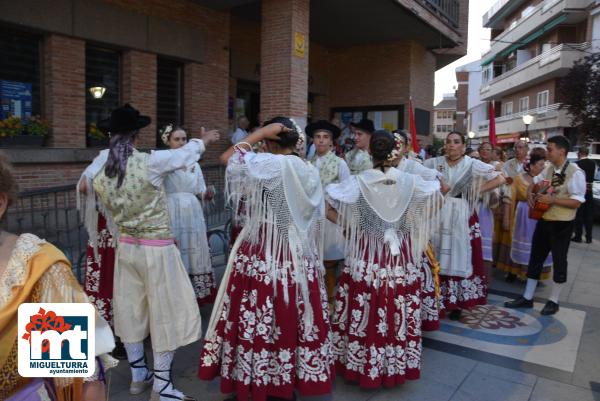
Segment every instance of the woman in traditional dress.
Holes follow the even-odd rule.
[[[21,377],[18,372],[17,337],[17,313],[19,305],[23,303],[89,303],[88,299],[72,273],[71,266],[65,255],[54,246],[32,234],[23,234],[19,236],[0,230],[0,399],[10,401],[26,401],[69,400],[102,401],[106,399],[103,372],[116,365],[117,361],[106,354],[114,348],[114,339],[109,325],[100,315],[96,316],[95,331],[96,335],[95,350],[97,364],[95,374],[89,378],[60,378],[46,379]],[[5,215],[7,208],[16,196],[16,183],[8,163],[3,156],[0,156],[0,222]]]
[[[166,192],[172,232],[177,242],[181,257],[192,284],[199,306],[213,302],[216,295],[216,289],[207,236],[207,230],[202,207],[198,197],[204,200],[210,200],[214,194],[208,192],[200,166],[196,160],[184,169],[177,170],[166,176],[164,183]],[[171,124],[163,129],[161,136],[162,142],[171,149],[178,149],[187,143],[187,133],[180,127],[173,128]]]
[[[241,216],[243,228],[232,249],[211,317],[199,363],[199,378],[209,380],[221,376],[221,392],[236,393],[238,400],[264,401],[269,396],[291,399],[295,388],[305,397],[330,393],[334,373],[327,299],[320,256],[322,225],[324,217],[324,201],[318,170],[300,158],[295,150],[301,131],[290,119],[277,117],[225,152],[221,157],[222,162],[227,164],[227,190],[233,206],[240,206],[239,198],[244,198],[244,210]],[[263,139],[268,152],[252,153],[252,146]]]
[[[488,269],[491,269],[493,262],[493,244],[495,221],[494,211],[500,206],[500,194],[497,188],[481,194],[478,210],[478,215],[481,235],[482,249],[484,263]],[[501,163],[493,160],[494,153],[492,146],[489,142],[484,142],[479,145],[478,149],[480,156],[480,160],[484,163],[492,165],[498,171],[501,167]]]
[[[438,180],[426,181],[416,175],[404,173],[392,167],[391,155],[395,147],[394,137],[388,132],[380,129],[372,134],[369,147],[373,162],[373,167],[338,184],[331,184],[326,189],[329,205],[328,218],[341,224],[346,234],[347,248],[344,268],[339,281],[332,321],[333,349],[337,367],[345,379],[359,383],[364,388],[392,387],[420,377],[421,343],[421,287],[420,260],[428,242],[428,238],[442,199]]]
[[[439,265],[430,242],[420,258],[421,274],[421,316],[422,322],[421,329],[425,331],[434,331],[438,329],[440,325],[439,314]],[[397,130],[393,132],[396,148],[391,154],[392,165],[402,172],[419,175],[424,181],[440,181],[441,188],[447,187],[440,172],[423,166],[419,159],[410,158],[409,138],[407,134],[404,130]]]
[[[503,176],[492,166],[464,155],[465,147],[465,137],[457,132],[452,132],[447,135],[445,145],[445,155],[426,160],[424,165],[441,172],[450,189],[446,192],[444,206],[441,213],[442,222],[438,231],[434,233],[432,241],[434,249],[440,263],[441,300],[442,312],[450,312],[450,318],[456,320],[460,318],[461,309],[469,308],[486,303],[487,284],[484,270],[479,225],[476,208],[481,193],[494,189],[504,182]]]
[[[543,148],[536,148],[531,151],[529,160],[524,167],[525,172],[515,176],[511,188],[513,208],[510,217],[512,222],[510,255],[512,263],[509,273],[513,274],[522,281],[526,281],[527,277],[527,271],[531,249],[531,243],[537,220],[530,219],[528,214],[529,210],[527,199],[527,189],[533,182],[533,178],[541,173],[545,167],[546,153]],[[552,262],[552,256],[550,253],[544,263],[540,279],[545,280],[551,276]]]

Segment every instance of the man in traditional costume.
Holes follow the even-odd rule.
[[[328,218],[339,223],[347,234],[347,251],[344,268],[339,282],[332,320],[333,350],[337,366],[346,380],[358,382],[364,388],[390,387],[419,378],[421,354],[421,277],[419,260],[424,252],[442,200],[438,180],[426,181],[416,175],[404,173],[392,167],[390,156],[395,148],[395,141],[389,132],[382,130],[373,133],[369,141],[374,167],[337,184],[331,184],[326,189],[329,206]]]
[[[217,131],[201,132],[202,139],[193,139],[180,149],[156,151],[150,154],[139,152],[135,149],[135,139],[139,130],[150,123],[150,118],[142,115],[134,108],[128,104],[112,111],[110,118],[102,121],[97,125],[101,130],[111,133],[110,150],[106,164],[93,179],[93,188],[104,209],[118,229],[119,246],[117,250],[113,298],[115,332],[124,343],[132,373],[131,394],[140,394],[153,384],[152,400],[168,401],[191,399],[174,388],[170,372],[175,349],[198,340],[201,334],[201,321],[193,290],[171,232],[167,203],[163,182],[168,174],[188,166],[199,159],[205,149],[206,144],[218,139]],[[150,333],[154,355],[154,373],[146,366],[143,341]]]
[[[481,193],[491,190],[504,183],[504,178],[494,167],[465,155],[465,138],[461,133],[451,132],[446,136],[445,155],[424,161],[424,166],[434,169],[442,173],[450,189],[446,191],[444,204],[441,214],[442,225],[433,235],[432,243],[441,268],[440,274],[442,306],[445,312],[450,312],[450,319],[456,320],[460,318],[461,310],[486,303],[487,285],[484,269],[478,218],[476,210]]]
[[[551,251],[553,259],[553,287],[549,299],[541,312],[542,315],[554,315],[559,309],[559,299],[560,293],[567,280],[567,257],[577,209],[585,200],[586,187],[585,176],[582,170],[574,163],[570,163],[566,158],[570,148],[570,143],[566,137],[559,135],[548,139],[547,150],[547,158],[551,163],[542,173],[534,178],[533,182],[539,184],[546,180],[549,186],[545,193],[535,193],[533,185],[529,186],[528,193],[529,208],[536,208],[536,202],[550,205],[537,223],[533,236],[531,253],[528,266],[526,287],[523,296],[504,304],[509,308],[533,308],[533,296],[542,271],[544,262]]]
[[[212,380],[217,376],[221,376],[221,392],[235,393],[238,401],[264,401],[269,397],[292,399],[296,388],[302,397],[329,394],[331,390],[334,372],[328,305],[320,256],[320,246],[325,204],[318,169],[300,158],[296,150],[302,131],[292,120],[278,116],[225,152],[220,158],[227,166],[228,198],[238,210],[243,197],[243,211],[235,210],[240,217],[242,229],[233,246],[214,306],[200,358],[198,376],[204,380]],[[252,146],[259,141],[264,141],[267,151],[263,153],[252,153]]]
[[[372,168],[372,164],[371,157],[369,153],[369,144],[371,135],[374,131],[374,125],[372,120],[365,118],[356,123],[350,123],[354,130],[355,147],[345,154],[345,160],[349,168],[352,175],[355,175],[361,172]]]
[[[341,158],[335,155],[333,145],[341,133],[339,128],[325,120],[321,120],[313,124],[308,125],[305,130],[307,135],[312,138],[316,149],[315,156],[311,159],[311,163],[316,166],[319,171],[321,182],[323,188],[330,184],[339,182],[344,180],[350,176],[350,171],[345,161]],[[326,282],[328,297],[330,302],[333,300],[336,283],[336,269],[339,261],[344,259],[344,241],[341,229],[337,224],[325,220],[324,229],[323,258],[326,271]]]

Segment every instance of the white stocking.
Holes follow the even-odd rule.
[[[528,300],[532,300],[538,283],[538,280],[528,278],[527,280],[526,287],[523,297]]]
[[[146,365],[143,342],[139,342],[135,343],[124,343],[124,345],[131,368],[132,376],[132,381],[137,382],[144,381],[148,375],[149,370]],[[131,366],[133,363],[136,367]]]
[[[155,373],[154,371],[155,379],[153,385],[153,390],[162,395],[170,395],[180,397],[182,400],[184,394],[175,389],[171,380],[171,367],[175,351],[167,351],[165,352],[154,352],[154,365]],[[160,401],[173,401],[173,398],[160,397]]]

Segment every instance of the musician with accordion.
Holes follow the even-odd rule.
[[[528,189],[528,199],[530,210],[530,218],[539,218],[533,235],[531,253],[528,265],[527,282],[524,294],[517,299],[505,303],[506,308],[533,308],[533,296],[543,268],[544,261],[551,251],[553,258],[553,287],[549,299],[541,312],[542,315],[554,315],[559,309],[559,298],[560,292],[567,280],[567,256],[577,210],[585,200],[586,187],[585,176],[582,170],[574,163],[570,163],[566,158],[570,148],[570,141],[565,136],[556,136],[548,139],[547,152],[547,160],[551,163],[540,175],[536,176]]]

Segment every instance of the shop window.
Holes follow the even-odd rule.
[[[525,97],[523,97],[519,99],[519,112],[527,112],[529,109],[529,96]]]
[[[537,108],[545,107],[548,106],[549,98],[549,92],[550,91],[547,90],[540,92],[537,93]]]
[[[157,106],[156,113],[157,119],[157,147],[164,147],[159,132],[166,124],[172,124],[175,126],[183,125],[183,63],[173,60],[159,57],[157,60]]]
[[[86,46],[86,58],[85,62],[86,74],[86,138],[87,146],[106,146],[107,142],[105,135],[98,131],[96,127],[97,122],[110,116],[111,111],[120,106],[120,53],[115,50],[88,44]]]
[[[10,114],[26,120],[31,115],[41,114],[41,108],[40,89],[41,85],[40,62],[40,50],[41,36],[4,27],[0,27],[0,119],[4,119]]]

